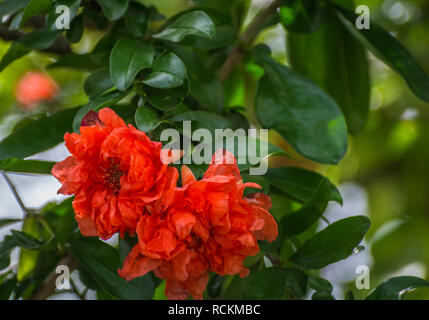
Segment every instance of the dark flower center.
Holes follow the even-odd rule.
[[[119,165],[115,160],[115,159],[110,158],[109,161],[109,165],[105,170],[104,168],[104,173],[103,175],[104,181],[107,187],[113,191],[114,193],[118,193],[121,188],[120,181],[121,176],[125,173],[119,169]]]

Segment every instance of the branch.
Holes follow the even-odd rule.
[[[55,292],[56,286],[56,280],[58,276],[54,269],[48,276],[43,283],[42,286],[37,289],[29,298],[31,300],[44,300],[51,296]],[[70,271],[70,276],[72,272],[77,266],[77,262],[73,259],[71,255],[67,255],[59,261],[58,265],[65,265],[69,267]]]
[[[1,173],[7,184],[12,193],[16,200],[19,206],[25,215],[28,213],[28,209],[25,206],[21,198],[18,193],[14,184],[10,179],[6,172],[5,171],[1,171]]]
[[[65,55],[72,52],[69,44],[67,40],[62,36],[55,40],[55,42],[48,48],[39,51],[61,55]],[[0,23],[0,38],[6,41],[14,41],[22,37],[25,33],[15,30],[9,30],[8,26]]]
[[[242,58],[245,52],[240,48],[248,46],[253,42],[257,35],[261,27],[277,10],[282,4],[283,0],[275,0],[257,15],[243,34],[239,39],[239,43],[233,50],[224,63],[218,75],[219,80],[222,82],[226,80],[226,79],[238,63]]]

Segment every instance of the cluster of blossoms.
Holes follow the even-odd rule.
[[[217,152],[201,180],[196,180],[190,169],[183,165],[181,171],[181,187],[177,185],[179,178],[179,170],[162,162],[163,152],[161,143],[152,141],[142,132],[128,125],[109,108],[105,108],[96,113],[90,113],[84,119],[79,133],[65,134],[66,145],[72,156],[54,166],[52,173],[63,184],[60,193],[75,195],[73,206],[82,235],[97,236],[106,239],[119,232],[123,237],[125,233],[138,236],[138,242],[126,259],[119,275],[129,281],[152,271],[160,278],[166,279],[166,294],[169,299],[185,299],[190,294],[197,299],[201,299],[209,278],[209,271],[222,275],[238,274],[242,277],[247,276],[250,271],[243,266],[244,259],[259,252],[258,240],[274,241],[278,234],[276,221],[268,211],[271,206],[270,197],[260,192],[244,197],[243,192],[246,187],[261,188],[255,183],[243,183],[233,155],[223,150]]]

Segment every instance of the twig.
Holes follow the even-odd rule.
[[[330,225],[330,223],[328,219],[325,217],[323,216],[321,217],[324,222],[328,225]]]
[[[25,207],[25,206],[17,191],[15,186],[8,176],[5,171],[1,171],[1,173],[3,177],[7,183],[9,188],[14,196],[18,204],[25,215],[30,211]]]
[[[62,36],[57,39],[54,42],[49,48],[44,49],[39,51],[61,55],[65,55],[72,52],[69,44],[65,38]],[[8,26],[0,23],[0,38],[6,41],[14,41],[20,38],[26,34],[22,32],[14,30],[9,30]]]
[[[238,63],[242,58],[244,54],[243,47],[247,47],[249,45],[253,42],[261,27],[277,10],[281,5],[283,0],[275,0],[257,15],[243,34],[239,39],[238,44],[232,51],[224,63],[218,75],[219,80],[223,82],[229,75],[233,70]]]
[[[54,269],[49,276],[46,278],[42,285],[30,296],[29,300],[45,300],[55,292],[56,286],[56,280],[58,276]],[[59,261],[58,265],[65,265],[69,267],[70,273],[77,267],[77,263],[72,257],[71,255],[67,255]]]

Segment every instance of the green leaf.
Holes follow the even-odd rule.
[[[412,276],[398,276],[390,279],[384,282],[377,287],[367,296],[366,300],[400,300],[404,294],[401,294],[403,291],[418,288],[425,287],[429,287],[429,282],[420,278]]]
[[[46,242],[43,242],[37,239],[30,234],[29,233],[13,230],[12,229],[12,234],[18,245],[28,250],[38,250],[46,246],[50,241]]]
[[[311,298],[313,300],[335,300],[335,299],[330,292],[326,291],[318,291],[314,292]]]
[[[112,81],[119,90],[124,91],[131,85],[135,77],[140,70],[151,67],[153,62],[154,50],[153,46],[150,44],[141,42],[140,40],[131,38],[123,38],[118,40],[113,49],[110,56],[110,73]]]
[[[40,174],[51,174],[52,167],[55,165],[55,162],[44,161],[34,160],[23,160],[15,158],[10,159],[0,160],[0,170],[11,172],[27,173]]]
[[[91,110],[96,111],[104,107],[111,106],[125,97],[126,93],[118,91],[112,91],[103,95],[91,97],[89,101],[85,106],[81,107],[74,117],[73,122],[73,132],[79,132],[82,120],[85,115]]]
[[[104,68],[96,71],[90,74],[86,79],[84,83],[84,90],[87,95],[91,97],[102,94],[108,90],[114,87],[114,85],[110,77],[109,69]]]
[[[141,37],[145,35],[147,31],[149,21],[151,14],[151,10],[147,8],[143,5],[137,2],[131,2],[129,6],[130,6],[125,15],[125,22],[128,29],[131,34],[135,37]]]
[[[184,63],[186,67],[190,86],[191,95],[200,103],[203,109],[214,112],[219,112],[223,109],[224,101],[224,95],[222,86],[215,74],[206,68],[195,53],[183,47],[171,44],[167,47],[176,54]]]
[[[293,69],[316,82],[322,88],[335,99],[342,110],[346,120],[349,132],[356,134],[365,127],[369,111],[370,93],[369,64],[365,49],[346,29],[336,16],[329,14],[327,21],[317,32],[310,34],[303,34],[289,33],[287,37],[289,57]]]
[[[215,299],[219,297],[221,293],[223,282],[224,284],[225,278],[225,277],[214,274],[209,281],[207,287],[207,292],[211,298]]]
[[[283,233],[287,237],[295,236],[303,232],[316,223],[325,211],[330,197],[332,186],[330,182],[326,179],[321,181],[312,199],[301,208],[295,212],[285,215],[280,222]]]
[[[53,4],[52,0],[31,0],[25,7],[24,9],[22,18],[20,22],[20,26],[24,26],[23,25],[27,20],[33,16],[50,10]]]
[[[184,39],[189,35],[193,35],[208,38],[214,37],[216,31],[215,26],[213,22],[207,14],[199,10],[194,11],[182,13],[172,18],[168,21],[161,31],[153,35],[154,38],[176,42],[180,42]]]
[[[95,280],[84,268],[78,266],[79,278],[85,286],[89,289],[99,291],[97,290],[102,290],[98,284]]]
[[[14,61],[22,57],[31,52],[31,49],[38,50],[42,50],[47,48],[51,46],[61,33],[62,32],[57,30],[53,31],[50,31],[46,29],[38,29],[34,31],[26,34],[17,40],[13,42],[6,53],[2,58],[0,62],[0,72],[7,66]]]
[[[283,167],[281,168],[269,168],[267,172],[266,177],[272,185],[296,199],[302,202],[307,202],[313,197],[317,188],[323,180],[329,180],[316,172],[310,171],[297,167]],[[336,201],[342,205],[342,198],[337,188],[331,183],[332,189],[329,200]]]
[[[23,12],[18,12],[13,18],[9,25],[9,30],[18,30],[20,27],[23,15]]]
[[[371,51],[400,75],[407,83],[416,96],[428,102],[429,102],[429,77],[404,46],[387,31],[373,21],[371,21],[370,29],[363,29],[359,30],[355,28],[354,24],[358,16],[352,11],[348,10],[339,4],[337,7],[343,16],[340,16],[342,21],[348,28],[348,30],[366,45]]]
[[[114,296],[121,299],[135,300],[148,299],[152,298],[154,291],[153,284],[149,275],[137,278],[129,282],[119,277],[117,271],[119,264],[119,254],[118,250],[95,238],[80,238],[70,243],[70,249],[72,254],[78,261],[82,267],[86,269],[97,282],[105,291]]]
[[[60,57],[54,62],[47,67],[50,68],[68,68],[81,71],[87,72],[91,72],[96,71],[104,67],[103,64],[95,59],[93,54],[78,54],[72,53]]]
[[[234,20],[230,11],[224,11],[219,8],[209,7],[196,7],[185,12],[188,12],[198,10],[202,11],[208,15],[213,22],[215,26],[215,35],[210,38],[202,37],[195,35],[187,35],[185,39],[181,42],[184,46],[196,48],[213,49],[225,47],[232,43],[236,37],[236,33],[234,29],[234,25],[235,19]]]
[[[19,251],[19,259],[17,273],[17,278],[19,282],[29,278],[35,274],[35,271],[38,267],[37,263],[39,258],[42,251],[34,250],[28,250],[23,247],[21,247]],[[24,221],[22,228],[22,231],[31,236],[35,238],[40,236],[40,227],[36,218],[34,217],[27,217]],[[12,235],[17,244],[21,246],[21,243],[17,239],[16,235]]]
[[[70,27],[70,29],[66,31],[66,36],[69,42],[75,44],[73,43],[78,43],[81,39],[83,35],[84,29],[84,19],[82,14],[78,16],[71,22]]]
[[[7,300],[9,299],[17,284],[17,278],[15,277],[12,278],[4,281],[0,284],[0,300]]]
[[[135,114],[135,120],[137,128],[142,131],[147,133],[157,128],[162,122],[159,118],[158,114],[153,110],[148,107],[144,106],[138,108]]]
[[[295,254],[291,257],[291,261],[300,266],[309,269],[320,269],[330,264],[346,258],[352,253],[354,249],[361,241],[367,232],[370,226],[370,222],[368,218],[364,216],[353,216],[335,222],[331,224],[302,245]]]
[[[129,5],[130,0],[96,0],[101,7],[105,16],[111,21],[117,20],[118,19],[124,15]]]
[[[23,126],[8,136],[0,142],[0,160],[14,158],[18,158],[22,159],[42,151],[44,151],[62,142],[65,133],[71,131],[71,123],[78,109],[76,108],[61,111],[51,116],[44,117],[39,120],[33,121]]]
[[[265,74],[259,82],[255,105],[256,113],[263,127],[276,130],[300,153],[307,158],[321,163],[332,164],[338,163],[344,155],[347,149],[347,127],[341,111],[335,101],[310,80],[298,74],[286,67],[274,61],[260,45],[256,51],[257,62],[265,68]]]
[[[309,277],[309,287],[315,290],[316,291],[325,291],[329,293],[331,293],[333,289],[332,284],[327,280],[322,278],[316,277]]]
[[[21,219],[3,218],[1,219],[0,220],[0,228],[1,228],[10,224],[17,223],[15,222],[19,222],[23,221]]]
[[[4,269],[8,267],[10,263],[10,254],[13,248],[14,248],[19,245],[18,244],[14,237],[7,235],[0,244],[0,270]]]
[[[7,15],[12,15],[14,14],[25,7],[29,1],[30,0],[4,0],[1,2],[0,9],[0,17],[3,17]]]
[[[308,0],[294,1],[296,0],[286,0],[283,5],[280,9],[279,14],[281,22],[288,31],[303,33],[312,32],[316,31],[322,24],[325,20],[324,9],[318,1]]]
[[[271,300],[278,300],[282,299],[286,289],[286,284],[285,279],[287,271],[285,269],[275,268],[267,268],[262,270],[254,272],[250,275],[249,281],[245,290],[243,294],[244,299]]]
[[[144,86],[142,90],[148,102],[154,107],[162,111],[169,111],[177,108],[181,105],[183,101],[189,94],[189,86],[187,81],[182,86],[168,89],[162,89]]]
[[[169,52],[161,55],[155,60],[152,69],[152,71],[143,83],[149,86],[156,88],[160,88],[164,89],[177,87],[182,85],[187,76],[186,72],[186,68],[183,62],[173,53]]]
[[[72,197],[58,204],[56,203],[51,203],[42,208],[41,213],[49,225],[51,227],[57,241],[63,244],[67,241],[72,234],[77,228],[77,223],[75,218],[75,214],[72,205]]]
[[[308,275],[302,271],[298,269],[292,268],[285,268],[285,276],[286,288],[297,298],[302,299],[306,296],[308,279]]]

